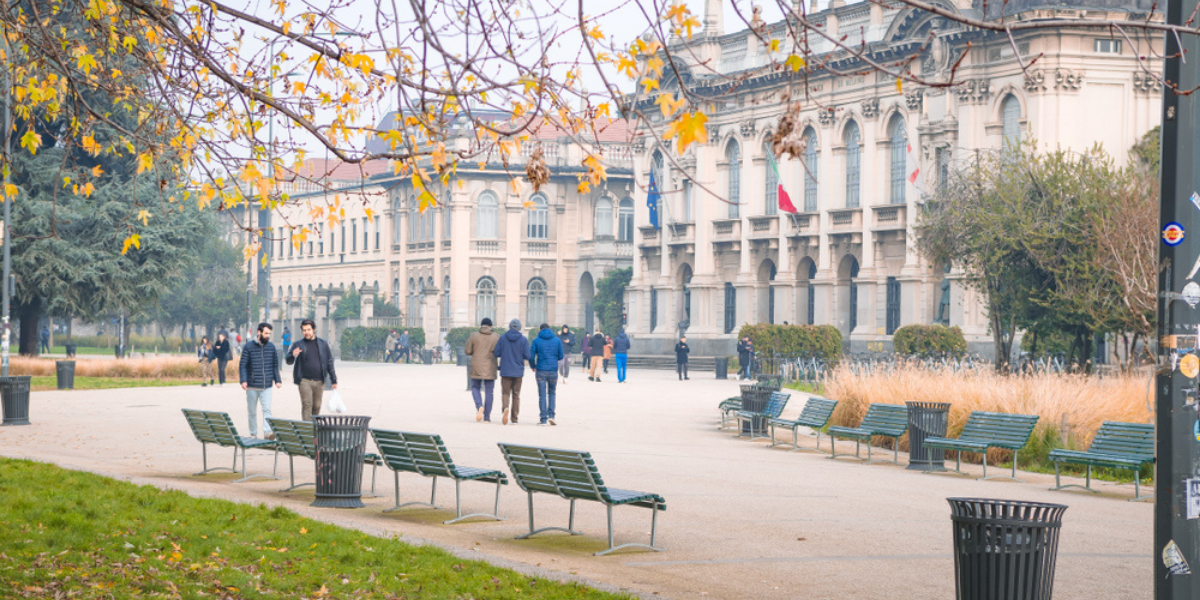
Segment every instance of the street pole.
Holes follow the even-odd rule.
[[[1197,419],[1197,355],[1200,344],[1200,281],[1200,233],[1200,200],[1190,200],[1200,187],[1200,104],[1193,95],[1181,95],[1164,87],[1163,98],[1160,222],[1161,230],[1159,288],[1157,323],[1159,338],[1156,389],[1157,447],[1153,561],[1156,600],[1193,600],[1200,597],[1200,573],[1192,574],[1191,570],[1200,569],[1200,457],[1200,423]],[[1200,84],[1200,47],[1195,36],[1166,34],[1163,79],[1185,91]],[[1166,23],[1181,25],[1191,10],[1185,10],[1184,0],[1169,0],[1166,9]]]
[[[11,315],[10,311],[12,288],[11,261],[11,198],[5,198],[4,205],[3,237],[3,316],[3,331],[0,340],[0,378],[9,376],[11,333]],[[3,184],[8,185],[12,166],[11,157],[11,141],[12,125],[11,102],[12,98],[10,65],[5,65],[4,85],[5,91],[4,116],[4,143]],[[8,50],[7,36],[4,35],[5,56],[11,60]]]

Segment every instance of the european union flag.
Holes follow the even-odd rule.
[[[658,207],[660,198],[653,171],[650,176],[647,204],[649,211],[650,224],[656,229],[660,228]]]

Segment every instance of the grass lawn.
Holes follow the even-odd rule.
[[[76,353],[82,355],[98,355],[113,356],[114,352],[114,348],[88,347],[78,346],[76,348]],[[50,354],[66,355],[66,351],[65,346],[50,346]]]
[[[87,377],[75,376],[74,381],[75,390],[124,388],[145,387],[165,387],[187,385],[198,385],[203,382],[198,379],[164,379],[142,378],[112,377]],[[31,390],[36,391],[57,390],[57,378],[54,374],[47,376],[32,376],[31,381]]]
[[[480,562],[460,559],[438,549],[411,546],[395,539],[384,539],[304,518],[282,507],[251,506],[219,500],[193,498],[181,492],[165,491],[38,463],[0,458],[0,587],[0,597],[140,598],[145,597],[240,599],[244,598],[465,599],[483,598],[594,599],[626,598],[581,586],[529,577]]]

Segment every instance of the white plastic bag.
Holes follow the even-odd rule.
[[[328,403],[328,412],[332,414],[343,414],[348,412],[348,410],[338,391],[336,390],[332,390],[329,396]]]

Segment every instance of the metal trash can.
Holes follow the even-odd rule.
[[[956,596],[957,600],[1050,600],[1051,596],[1062,515],[1067,507],[1057,504],[970,498],[947,498],[952,510]]]
[[[334,415],[318,415],[313,417],[315,429],[315,458],[316,484],[315,499],[311,506],[338,508],[359,508],[364,506],[361,500],[362,473],[370,416]]]
[[[767,386],[755,384],[749,384],[740,386],[742,394],[742,411],[761,412],[767,407],[771,393],[778,390]],[[748,436],[753,437],[766,434],[766,418],[752,418],[742,422],[741,436]]]
[[[931,437],[946,437],[950,403],[908,401],[907,404],[909,445],[909,470],[929,470],[940,471],[945,470],[944,464],[945,450],[925,448],[924,439]]]
[[[9,376],[0,378],[0,407],[3,413],[2,425],[30,425],[28,416],[31,376]]]
[[[462,347],[455,348],[456,356],[457,366],[469,366],[470,362],[470,357],[466,355]]]
[[[72,358],[76,356],[77,346],[74,342],[67,342],[65,345],[65,350],[67,358]]]
[[[114,352],[115,358],[120,359],[125,357],[125,349],[124,345],[115,345],[114,348]]]
[[[422,350],[422,360],[425,365],[433,365],[433,352],[431,349]]]
[[[56,361],[57,390],[70,390],[74,388],[75,361],[67,361]]]
[[[716,379],[721,380],[727,380],[729,357],[715,357],[715,371]]]

